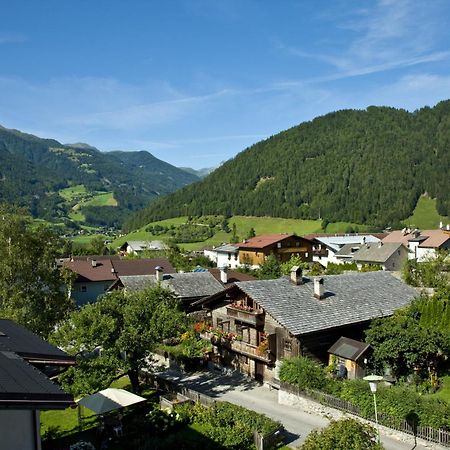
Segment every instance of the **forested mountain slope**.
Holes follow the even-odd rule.
[[[160,199],[134,215],[127,223],[127,228],[132,229],[154,220],[184,215],[218,214],[267,216],[301,218],[323,218],[331,222],[342,221],[370,224],[377,226],[394,225],[411,214],[420,195],[426,193],[437,200],[439,214],[447,216],[450,212],[450,101],[444,101],[432,108],[426,107],[411,113],[404,110],[385,107],[370,107],[365,110],[344,110],[332,113],[301,124],[254,145],[227,162],[201,181]]]
[[[115,216],[119,222],[131,211],[141,208],[160,195],[169,193],[198,179],[197,177],[157,159],[148,152],[102,152],[86,144],[63,145],[56,140],[45,139],[0,127],[0,201],[28,207],[34,216],[49,219],[66,216],[68,212],[64,200],[59,194],[60,190],[69,186],[84,185],[89,192],[112,192],[118,203],[117,207],[105,207],[102,211],[109,215]],[[103,214],[97,210],[95,214]]]

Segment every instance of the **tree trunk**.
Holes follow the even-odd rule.
[[[136,394],[140,394],[141,390],[139,382],[139,375],[138,370],[134,369],[129,369],[128,374],[131,383],[132,389],[132,391]]]

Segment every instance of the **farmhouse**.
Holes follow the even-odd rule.
[[[238,254],[239,265],[248,265],[252,267],[259,267],[266,259],[269,255],[273,254],[281,262],[286,262],[293,256],[299,256],[303,261],[308,262],[312,261],[312,242],[305,238],[291,234],[271,234],[269,235],[260,235],[244,241],[237,245],[239,253]]]
[[[382,271],[362,273],[355,272],[317,278],[303,278],[300,268],[294,268],[290,276],[274,280],[261,280],[238,282],[226,289],[194,304],[194,308],[200,304],[207,313],[207,321],[210,327],[204,337],[209,338],[215,347],[213,358],[214,363],[227,365],[239,370],[258,380],[277,385],[278,381],[277,367],[282,358],[302,355],[306,355],[328,363],[328,349],[342,336],[361,341],[364,330],[372,319],[391,315],[397,309],[408,305],[416,295],[416,291],[388,273]]]

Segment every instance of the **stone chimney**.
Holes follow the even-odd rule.
[[[225,266],[221,267],[220,268],[220,279],[223,284],[227,284],[228,280],[228,276],[227,274],[228,268]]]
[[[302,269],[298,266],[293,266],[291,269],[290,274],[290,278],[291,282],[295,285],[299,285],[303,284]]]
[[[316,277],[315,279],[314,277],[314,297],[320,300],[324,298],[325,291],[324,286],[324,279],[320,277]]]
[[[158,266],[156,268],[155,266],[156,275],[156,279],[158,283],[161,283],[163,279],[163,267],[159,266]]]

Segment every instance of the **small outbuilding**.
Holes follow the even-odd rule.
[[[328,351],[329,355],[329,365],[336,367],[337,376],[342,378],[355,379],[363,378],[366,374],[366,362],[371,348],[369,344],[351,339],[346,337],[340,337],[332,346]]]

